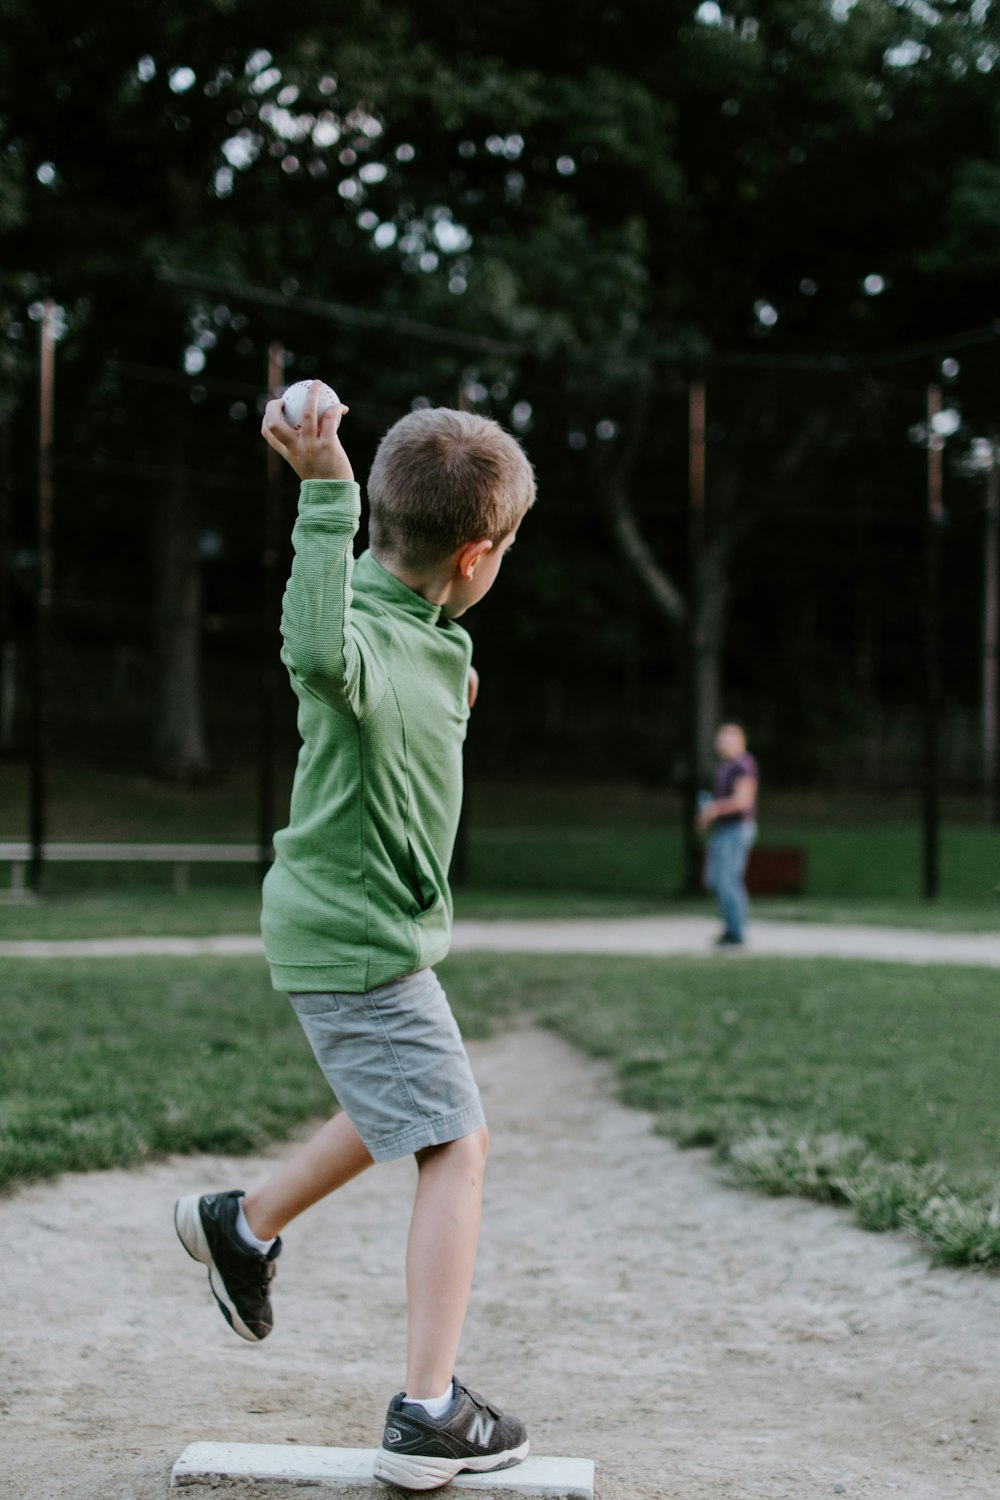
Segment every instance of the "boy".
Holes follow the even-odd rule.
[[[382,439],[369,477],[370,549],[354,562],[352,546],[360,515],[359,488],[338,434],[344,405],[318,416],[320,382],[313,382],[299,430],[284,421],[280,400],[267,405],[262,433],[302,479],[292,571],[283,602],[281,653],[297,698],[301,740],[288,826],[275,836],[275,861],[264,883],[262,927],[274,986],[287,992],[342,1110],[264,1184],[245,1196],[240,1190],[181,1199],[174,1214],[178,1235],[191,1256],[208,1266],[211,1288],[228,1323],[247,1340],[263,1339],[272,1327],[269,1290],[286,1223],[375,1162],[415,1154],[419,1172],[407,1251],[408,1341],[406,1389],[390,1401],[375,1476],[414,1491],[439,1487],[463,1470],[486,1471],[519,1463],[530,1447],[523,1424],[458,1383],[453,1374],[477,1248],[487,1136],[481,1104],[456,1023],[431,967],[449,950],[451,901],[446,875],[460,811],[462,746],[474,687],[470,638],[455,620],[488,592],[535,493],[533,470],[516,440],[487,418],[445,409],[418,410],[396,423]]]
[[[751,849],[756,837],[756,814],[759,774],[756,759],[748,753],[746,735],[742,726],[735,722],[720,725],[715,738],[715,747],[719,762],[714,775],[713,795],[699,812],[698,827],[709,830],[705,864],[704,883],[715,897],[724,925],[715,945],[720,949],[740,949],[744,946],[748,906],[745,873]]]

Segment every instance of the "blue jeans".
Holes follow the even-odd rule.
[[[710,833],[707,844],[704,875],[705,886],[714,896],[723,920],[726,934],[733,939],[742,941],[748,913],[748,900],[744,878],[750,851],[756,837],[756,824],[750,820],[714,826]]]

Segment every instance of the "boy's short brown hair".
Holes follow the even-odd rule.
[[[469,412],[445,408],[429,408],[413,412],[396,422],[381,439],[368,479],[370,545],[375,556],[424,565],[448,556],[467,542],[487,538],[497,543],[514,531],[536,497],[532,466],[517,440],[493,420]]]

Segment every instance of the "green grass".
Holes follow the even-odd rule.
[[[274,991],[260,959],[181,959],[5,960],[2,1006],[4,1046],[0,1047],[0,1189],[74,1170],[127,1166],[172,1152],[217,1151],[237,1153],[255,1150],[330,1110],[333,1100],[285,996]],[[459,1000],[456,1007],[467,1035],[482,1034],[487,1022]]]
[[[170,872],[146,867],[52,867],[41,900],[0,903],[0,940],[173,935],[198,936],[222,933],[257,933],[260,908],[259,886],[255,872],[192,869],[190,889],[180,894],[173,889]],[[498,888],[470,885],[455,890],[455,907],[458,918],[608,918],[650,915],[671,916],[709,915],[714,909],[707,898],[661,899],[619,891],[610,893],[562,888]],[[951,896],[930,904],[922,900],[852,900],[810,897],[758,899],[753,905],[756,919],[917,927],[945,931],[996,931],[1000,922],[994,901],[979,904]]]
[[[710,910],[705,900],[679,900],[681,851],[679,802],[674,794],[626,785],[523,785],[472,781],[468,798],[468,881],[455,895],[460,916],[590,916]],[[919,805],[913,797],[778,794],[766,799],[761,839],[769,844],[797,844],[806,850],[809,889],[803,898],[759,900],[756,915],[805,920],[915,924],[950,930],[996,930],[1000,925],[1000,841],[997,830],[978,823],[974,802],[948,799],[942,833],[942,896],[931,904],[920,897]],[[173,892],[171,869],[151,866],[53,865],[46,872],[46,901],[39,907],[0,905],[0,937],[252,931],[258,912],[255,872],[250,868],[193,867],[188,895]],[[202,788],[177,788],[145,777],[57,768],[53,773],[49,828],[52,838],[253,842],[256,836],[254,776],[244,767]],[[16,766],[0,779],[0,837],[25,838],[26,782]],[[281,819],[288,791],[283,779],[275,794],[276,819]]]
[[[441,968],[465,1034],[475,1036],[525,1017],[552,1028],[616,1068],[625,1102],[653,1112],[659,1129],[683,1145],[712,1146],[735,1181],[774,1193],[790,1193],[851,1205],[860,1223],[872,1229],[899,1228],[917,1236],[940,1261],[1000,1269],[1000,1112],[996,1107],[995,1059],[1000,1051],[1000,974],[984,970],[765,958],[724,961],[458,955]],[[65,1171],[129,1165],[174,1151],[250,1152],[329,1110],[331,1099],[284,997],[272,991],[260,960],[217,959],[7,960],[4,967],[4,1045],[0,1052],[0,1185],[8,1187]]]
[[[734,963],[676,960],[523,957],[494,960],[449,959],[451,989],[500,1011],[520,1009],[616,1067],[625,1102],[654,1112],[659,1130],[686,1146],[712,1146],[735,1181],[772,1191],[852,1205],[859,1222],[871,1229],[902,1228],[919,1238],[938,1260],[1000,1269],[1000,1113],[996,1106],[995,1058],[1000,1050],[1000,974],[987,970],[818,961],[753,959]]]

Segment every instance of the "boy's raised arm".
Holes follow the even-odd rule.
[[[365,660],[351,620],[351,576],[353,568],[353,541],[360,521],[360,493],[339,435],[339,424],[348,407],[342,405],[317,416],[321,382],[315,382],[306,401],[301,428],[292,428],[284,418],[280,398],[267,403],[261,430],[269,445],[284,457],[302,481],[297,519],[292,535],[294,558],[283,600],[281,627],[283,641],[282,658],[291,673],[312,694],[335,709],[360,716],[381,697],[374,664]]]

